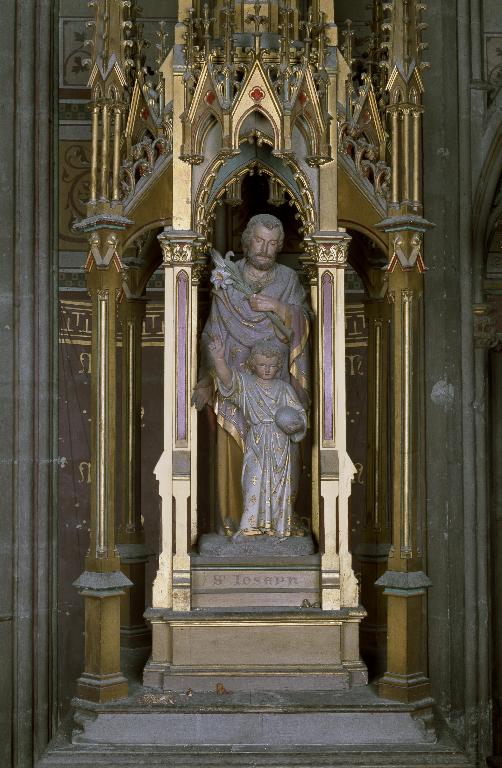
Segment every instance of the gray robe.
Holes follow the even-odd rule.
[[[239,528],[242,532],[267,532],[281,536],[289,536],[295,533],[294,506],[298,490],[300,467],[299,442],[305,436],[307,425],[306,413],[291,385],[278,378],[265,381],[254,375],[232,370],[232,384],[227,388],[217,379],[218,390],[226,405],[235,404],[248,426],[245,441],[242,476],[243,512]],[[287,405],[298,412],[301,428],[292,435],[288,435],[277,426],[275,420],[278,409]]]

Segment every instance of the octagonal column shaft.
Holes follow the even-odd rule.
[[[116,427],[116,329],[117,298],[121,285],[121,265],[118,250],[118,239],[115,233],[103,231],[90,235],[91,250],[86,266],[88,287],[92,302],[91,395],[91,497],[90,544],[85,563],[85,571],[74,584],[85,598],[85,668],[77,684],[77,696],[97,702],[110,701],[127,695],[127,681],[120,671],[120,598],[130,582],[119,569],[120,563],[115,543],[115,463],[117,450]]]
[[[132,582],[133,586],[121,598],[121,644],[132,647],[147,646],[150,642],[150,632],[143,618],[145,607],[145,570],[150,552],[146,547],[141,512],[141,395],[142,373],[142,328],[146,310],[146,300],[144,296],[124,296],[118,308],[122,327],[121,390],[121,494],[118,534],[118,547],[123,572]]]
[[[389,349],[391,308],[387,298],[369,299],[365,303],[365,314],[368,331],[368,363],[366,508],[362,541],[358,547],[357,553],[361,568],[362,602],[368,614],[361,624],[361,646],[374,670],[382,674],[385,670],[387,601],[382,592],[374,587],[375,582],[387,569],[391,530],[389,492],[390,463],[389,458]]]
[[[387,634],[387,664],[385,674],[378,684],[382,696],[406,702],[428,701],[430,697],[430,684],[427,677],[426,626],[426,590],[430,583],[423,570],[424,557],[425,495],[423,333],[423,264],[421,252],[423,231],[431,225],[423,219],[401,216],[386,220],[379,225],[390,234],[391,257],[388,269],[388,298],[391,310],[392,343],[390,359],[390,370],[392,414],[391,426],[392,506],[392,533],[387,570],[375,583],[383,587],[387,600],[388,629]]]

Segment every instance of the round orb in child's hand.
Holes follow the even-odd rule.
[[[283,432],[289,435],[294,433],[301,429],[302,425],[301,417],[297,410],[289,406],[282,406],[277,411],[275,417],[275,423]]]

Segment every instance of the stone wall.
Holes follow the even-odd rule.
[[[2,588],[0,592],[0,645],[2,656],[0,676],[0,765],[23,768],[32,766],[46,745],[53,724],[52,695],[56,645],[51,604],[54,581],[54,471],[57,453],[53,432],[57,422],[54,360],[55,342],[55,261],[53,246],[53,148],[54,140],[53,105],[54,51],[53,4],[24,0],[3,5],[0,29],[0,59],[2,74],[2,107],[0,117],[1,209],[0,248],[2,268],[0,275],[0,486],[1,490],[0,547],[2,566]]]

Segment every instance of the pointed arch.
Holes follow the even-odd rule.
[[[203,155],[204,153],[204,147],[208,134],[215,125],[218,125],[220,129],[220,137],[222,130],[221,121],[217,113],[209,109],[203,112],[194,127],[193,132],[193,145],[196,153]]]
[[[307,177],[292,159],[284,160],[273,155],[270,149],[243,144],[239,154],[224,163],[220,157],[210,166],[199,184],[193,211],[196,231],[207,233],[211,224],[211,218],[214,214],[215,206],[222,202],[228,188],[250,173],[259,173],[275,178],[290,195],[291,205],[295,206],[301,219],[304,232],[309,233],[315,230],[315,212],[314,195]]]
[[[273,120],[271,115],[266,111],[255,104],[254,104],[241,115],[234,128],[233,141],[233,146],[238,148],[241,128],[247,118],[254,112],[261,114],[271,126],[273,130],[275,148],[278,148],[280,143],[280,126],[276,125]]]

